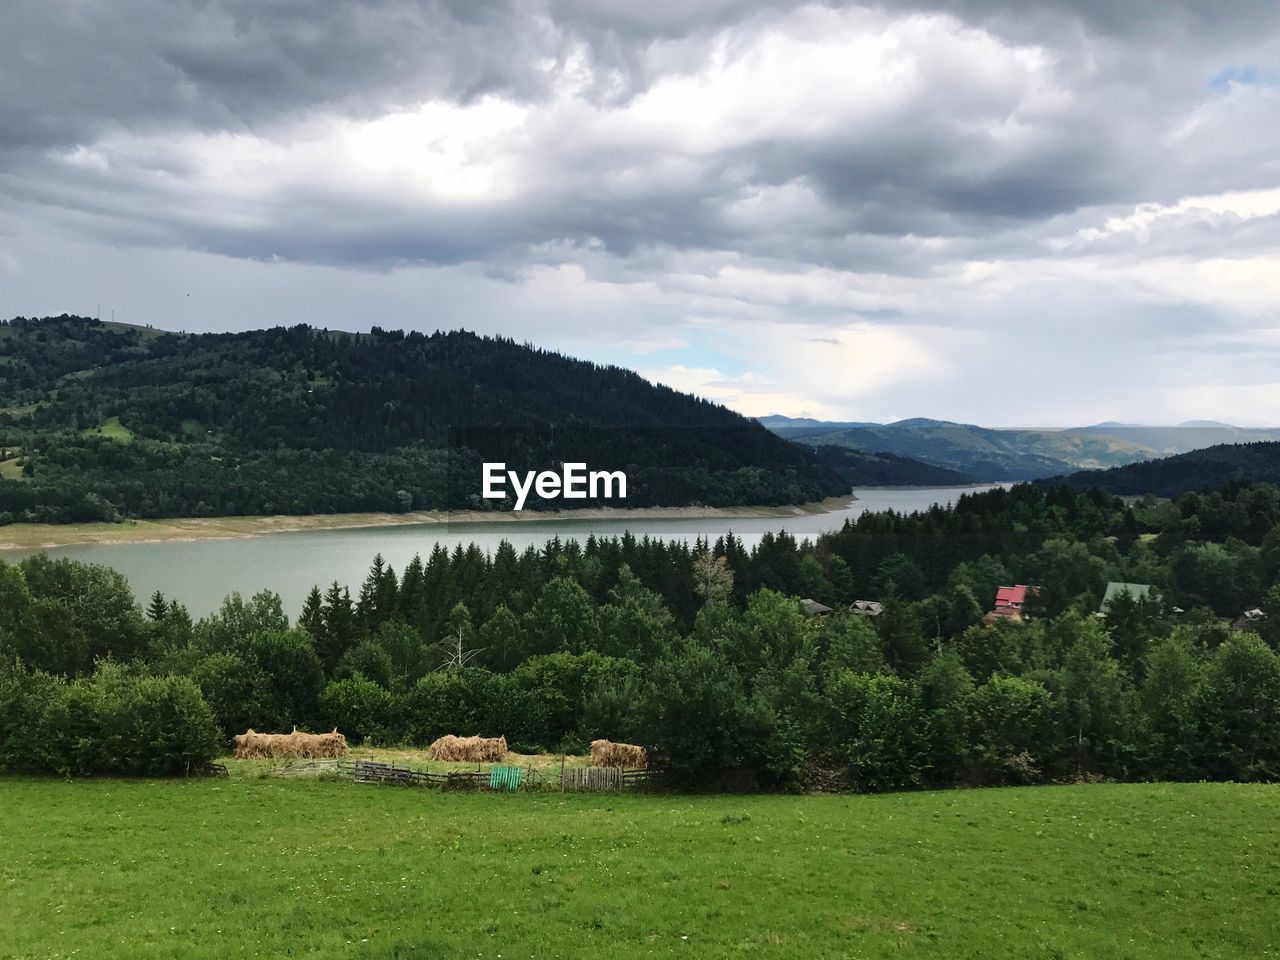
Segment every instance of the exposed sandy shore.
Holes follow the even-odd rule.
[[[353,513],[324,515],[227,517],[129,521],[117,524],[16,524],[0,527],[0,551],[40,549],[71,545],[242,538],[282,532],[420,524],[571,521],[587,519],[629,520],[634,519],[765,518],[827,513],[848,507],[856,498],[851,494],[798,505],[779,507],[695,507],[599,508],[575,510],[503,512],[487,511],[384,513]]]

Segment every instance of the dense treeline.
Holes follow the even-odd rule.
[[[0,322],[0,521],[66,522],[144,517],[433,509],[511,509],[511,502],[480,499],[480,462],[503,461],[522,472],[574,461],[628,473],[627,506],[706,504],[720,506],[793,503],[844,493],[848,486],[810,454],[723,407],[653,384],[622,368],[597,366],[506,340],[457,332],[428,335],[376,329],[369,335],[332,333],[303,326],[230,334],[181,335],[65,316]],[[555,501],[557,507],[592,505],[582,501]]]
[[[1261,482],[1280,483],[1280,442],[1258,441],[1256,442],[1220,444],[1164,458],[1107,469],[1082,471],[1068,476],[1065,480],[1079,489],[1099,488],[1121,495],[1152,495],[1162,497],[1174,497],[1184,491],[1217,488],[1230,483]]]
[[[699,786],[842,787],[859,790],[1041,782],[1076,778],[1277,779],[1280,767],[1280,489],[1264,483],[1129,505],[1105,493],[1021,486],[962,497],[954,507],[915,514],[866,514],[813,544],[770,535],[750,551],[732,536],[710,544],[623,538],[548,543],[540,550],[442,548],[396,572],[377,559],[355,592],[337,583],[314,590],[294,624],[273,594],[229,598],[217,614],[194,623],[182,607],[157,594],[142,611],[114,572],[40,556],[0,568],[0,763],[11,769],[93,771],[110,751],[94,745],[126,715],[182,718],[168,742],[131,753],[122,771],[181,770],[209,744],[209,716],[224,739],[244,729],[339,728],[355,739],[423,744],[444,733],[505,735],[517,750],[578,750],[595,737],[643,743],[679,782]],[[999,584],[1035,583],[1023,622],[983,620]],[[1152,584],[1151,598],[1118,597],[1104,618],[1096,615],[1107,581]],[[853,599],[879,599],[885,610],[874,619],[843,611]],[[29,731],[80,754],[29,752]],[[797,598],[814,598],[838,609],[829,617],[807,616]],[[1256,606],[1248,633],[1230,620]]]

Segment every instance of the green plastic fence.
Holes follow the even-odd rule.
[[[515,767],[496,766],[492,768],[489,783],[490,790],[518,790],[521,784],[522,768]]]

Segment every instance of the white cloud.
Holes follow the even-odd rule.
[[[87,2],[83,34],[40,16],[16,26],[17,47],[44,51],[53,72],[0,70],[27,109],[0,117],[0,313],[57,313],[115,301],[126,318],[190,329],[306,321],[347,326],[472,327],[639,366],[658,378],[754,413],[783,412],[854,418],[930,415],[1000,423],[1215,416],[1273,409],[1261,369],[1280,323],[1280,92],[1264,83],[1214,82],[1228,65],[1271,62],[1280,51],[1280,29],[1264,5],[1232,18],[1172,3],[1157,28],[1117,10],[1054,2],[1033,12],[993,0],[888,4],[716,3],[667,8],[569,1],[503,9],[409,2],[398,31],[360,0],[302,18],[280,11],[245,20],[240,0],[209,0],[196,8],[125,0],[131,31]]]

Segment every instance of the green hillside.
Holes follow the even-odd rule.
[[[819,463],[831,468],[853,486],[941,486],[971,484],[975,479],[968,474],[890,453],[868,453],[843,446],[823,444],[813,448]]]
[[[1109,469],[1077,472],[1067,477],[1066,481],[1079,488],[1097,487],[1121,495],[1151,495],[1173,497],[1185,492],[1235,483],[1280,483],[1280,441],[1237,444],[1225,444],[1156,460]]]
[[[843,493],[848,485],[813,456],[724,407],[648,382],[631,371],[587,363],[531,346],[459,332],[427,334],[379,330],[358,336],[297,326],[232,334],[183,335],[65,316],[0,323],[0,447],[19,450],[30,470],[22,482],[0,480],[0,519],[57,522],[166,517],[502,508],[511,503],[480,499],[480,463],[499,460],[524,473],[573,461],[628,474],[627,506],[706,504],[716,506],[797,503]],[[593,506],[592,500],[556,501],[554,507]]]

